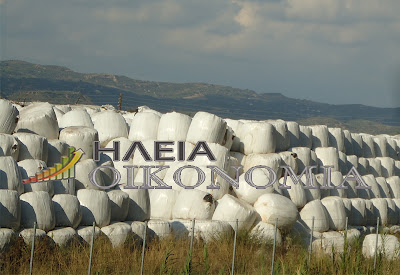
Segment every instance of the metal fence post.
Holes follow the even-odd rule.
[[[344,242],[344,253],[346,253],[347,247],[347,239],[348,223],[348,217],[346,217],[345,223],[345,227]]]
[[[95,222],[93,222],[93,230],[91,240],[90,250],[90,254],[88,270],[88,275],[92,274],[91,273],[91,269],[93,254],[93,250],[95,234]]]
[[[313,239],[314,223],[315,217],[313,215],[312,220],[312,225],[310,239],[309,247],[308,260],[308,264],[309,266],[311,262],[312,246]]]
[[[141,262],[141,270],[140,274],[143,275],[144,267],[144,262],[145,250],[147,234],[148,222],[147,220],[145,223],[145,229],[143,239],[142,255]]]
[[[277,232],[277,228],[278,218],[276,218],[275,225],[274,234],[273,251],[272,256],[272,260],[271,275],[275,274],[274,273],[274,260],[275,256],[276,242]]]
[[[233,253],[232,266],[231,275],[235,274],[234,273],[235,258],[236,248],[237,237],[238,227],[238,219],[236,219],[236,229],[234,235],[234,244]]]
[[[30,272],[29,274],[31,275],[33,270],[33,261],[34,255],[35,239],[37,223],[35,222],[34,221],[34,226],[32,240],[31,254],[30,261]]]
[[[376,243],[375,248],[374,263],[374,275],[376,271],[377,252],[378,248],[378,244],[379,230],[379,216],[377,219],[376,235]]]
[[[189,275],[191,272],[192,260],[193,244],[194,240],[195,218],[194,218],[192,222],[192,232],[190,244],[189,257]]]

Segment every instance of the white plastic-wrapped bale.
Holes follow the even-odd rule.
[[[357,170],[358,166],[358,157],[355,155],[347,155],[346,157],[346,161],[347,171],[351,171],[349,170],[353,167],[355,167]]]
[[[351,199],[346,198],[342,198],[343,203],[345,207],[346,216],[349,217],[350,217],[351,213],[352,207]]]
[[[156,189],[152,190],[149,190],[150,197],[151,219],[159,219],[168,220],[172,219],[173,208],[177,200],[177,197],[179,192],[175,190],[163,189]]]
[[[375,148],[374,143],[373,136],[368,134],[362,133],[361,136],[363,144],[362,146],[363,150],[363,156],[367,158],[373,158],[376,156],[375,152]]]
[[[157,140],[168,141],[182,141],[186,140],[187,135],[192,119],[187,115],[179,113],[173,112],[163,114],[159,120],[158,130],[157,135]]]
[[[195,144],[199,141],[205,141],[211,143],[217,143],[222,144],[225,136],[226,130],[226,122],[218,116],[205,112],[197,112],[193,118],[189,128],[186,141]]]
[[[386,179],[390,192],[392,198],[396,199],[400,199],[400,177],[398,176],[394,176]]]
[[[318,232],[324,232],[329,230],[329,224],[328,215],[326,210],[324,206],[321,202],[320,200],[314,200],[312,201],[307,203],[300,212],[300,216],[301,218],[307,225],[311,229],[313,220],[312,222],[313,216],[314,218],[314,230]]]
[[[99,227],[105,226],[109,224],[111,219],[111,204],[106,192],[97,190],[87,189],[82,189],[77,191],[77,197],[80,203],[81,207],[82,217],[80,225],[92,225],[94,221]]]
[[[388,235],[379,235],[378,240],[377,251],[383,255],[387,259],[391,260],[395,260],[399,258],[400,246],[399,240],[396,236],[392,235]],[[362,253],[364,257],[369,258],[373,258],[376,254],[376,234],[370,234],[365,236],[362,247]]]
[[[18,192],[14,190],[0,190],[0,228],[18,229],[20,225],[21,211],[20,201]]]
[[[100,168],[100,174],[101,174],[103,179],[103,183],[107,186],[111,185],[114,179],[114,173],[112,169],[108,168]],[[97,167],[104,166],[110,167],[114,168],[114,164],[112,158],[108,155],[104,153],[101,153],[100,155],[100,159],[97,163]]]
[[[296,147],[301,146],[300,143],[300,128],[298,123],[293,121],[288,121],[286,123],[288,130],[288,134],[290,142],[289,147]]]
[[[311,156],[311,149],[307,147],[295,147],[288,150],[295,154],[297,160],[298,172],[302,172],[306,166],[316,165],[313,162]]]
[[[338,151],[343,152],[345,152],[345,138],[343,130],[340,128],[328,128],[328,132],[329,144],[330,147],[335,147]]]
[[[121,160],[117,161],[118,160],[111,161],[112,165],[111,166],[115,168],[120,174],[121,175],[120,184],[126,184],[127,182],[127,176],[128,170],[122,166],[132,165],[132,158],[127,161],[122,161],[122,157],[125,155],[120,155]],[[119,151],[123,154],[128,151],[131,145],[132,145],[132,141],[125,137],[119,137],[121,138],[116,138],[108,142],[108,144],[104,147],[108,148],[112,148],[115,141],[119,142]],[[109,181],[113,179],[113,175],[112,170],[108,169],[103,169],[104,173],[107,173],[108,182]],[[134,169],[134,175],[136,175],[138,171],[138,169]],[[109,153],[108,157],[112,156],[112,153]],[[107,156],[103,156],[103,162]],[[148,144],[144,144],[145,147]],[[137,153],[138,156],[141,153]],[[136,165],[140,163],[135,163],[135,165]],[[102,165],[108,165],[106,164],[101,164]],[[112,159],[110,157],[109,160],[111,160]],[[146,149],[150,146],[147,146]],[[100,162],[98,165],[100,166]],[[144,165],[148,165],[147,163]],[[154,148],[154,143],[153,146]],[[144,164],[144,159],[143,162]]]
[[[354,155],[354,152],[352,142],[351,132],[348,130],[343,130],[344,136],[344,143],[345,153],[348,155]]]
[[[82,216],[81,206],[77,197],[73,195],[67,194],[58,194],[54,195],[52,199],[56,222],[55,226],[60,227],[68,227],[77,228],[81,222]]]
[[[76,232],[81,240],[89,244],[91,243],[91,241],[93,234],[93,226],[79,226],[76,230]],[[94,239],[95,239],[100,236],[102,232],[100,228],[96,226],[95,225],[94,235]]]
[[[195,220],[195,227],[194,234],[197,239],[202,239],[207,243],[218,240],[225,238],[223,237],[228,237],[232,236],[233,229],[230,223],[224,221],[212,220]],[[192,228],[192,223],[190,222],[187,228],[189,232],[188,236],[191,236]]]
[[[387,225],[388,223],[388,204],[385,198],[374,198],[370,200],[373,204],[374,208],[374,212],[377,218],[378,217],[379,217],[379,221],[381,225]]]
[[[312,243],[313,251],[315,251],[319,253],[323,253],[331,256],[336,253],[343,253],[345,243],[343,235],[341,233],[333,231],[328,231],[330,232],[324,232],[322,236],[322,238],[314,240]]]
[[[53,108],[54,110],[55,108],[63,112],[64,113],[66,113],[72,110],[72,109],[70,105],[54,105]],[[74,107],[76,107],[75,105]]]
[[[167,221],[159,219],[153,219],[148,221],[148,234],[153,237],[156,237],[160,239],[164,239],[171,235],[172,231],[170,223]]]
[[[130,235],[132,235],[131,225],[127,223],[121,222],[116,222],[106,226],[102,227],[101,229],[102,233],[104,233],[110,241],[113,247],[117,247],[122,245],[128,240]]]
[[[0,132],[0,156],[12,156],[16,161],[18,160],[19,150],[19,145],[17,140],[14,136],[6,134],[1,134]]]
[[[380,160],[381,166],[381,176],[387,178],[396,175],[394,174],[395,168],[395,160],[389,157],[380,157],[376,159],[378,159]]]
[[[19,146],[19,150],[18,161],[26,159],[39,159],[47,162],[48,152],[48,142],[46,138],[35,134],[25,133],[16,133],[13,135],[17,138]]]
[[[359,157],[363,157],[363,141],[361,135],[357,133],[351,133],[352,143],[353,151],[354,155],[358,156]]]
[[[134,221],[144,221],[150,218],[150,200],[149,193],[147,189],[129,189],[123,188],[125,187],[121,185],[116,187],[129,195],[129,207],[128,214],[125,220]],[[137,185],[140,186],[140,184]]]
[[[386,137],[383,135],[378,135],[380,136],[373,137],[374,144],[374,148],[376,157],[387,157],[388,155],[387,142],[388,144]]]
[[[9,250],[17,239],[17,234],[12,229],[8,228],[0,228],[0,250],[1,252],[8,251],[10,251]]]
[[[208,146],[211,151],[215,157],[216,161],[210,161],[207,156],[203,155],[197,156],[196,157],[192,163],[191,161],[191,165],[198,166],[205,166],[210,165],[217,166],[223,170],[227,170],[229,167],[228,168],[229,162],[229,150],[225,147],[215,143],[208,143]]]
[[[0,157],[0,189],[4,189],[15,190],[21,195],[24,191],[24,187],[21,181],[21,177],[20,174],[19,169],[15,160],[10,156],[4,156]]]
[[[298,173],[297,154],[294,153],[289,151],[284,151],[286,152],[280,152],[279,154],[281,158],[281,165],[283,166],[287,166],[291,167],[296,174]]]
[[[230,167],[233,166],[243,166],[243,167],[239,169],[239,175],[241,175],[244,171],[243,169],[246,157],[245,155],[239,152],[234,152],[230,151],[229,154],[229,163],[228,168],[229,166],[228,173],[234,180],[236,177],[236,169]]]
[[[19,234],[23,239],[25,243],[25,244],[30,245],[32,241],[34,233],[34,229],[32,228],[25,228],[27,229],[22,229],[19,233]],[[42,240],[46,238],[47,236],[45,231],[41,229],[37,228],[36,227],[35,236],[35,240],[39,240],[38,239]]]
[[[94,141],[99,141],[97,130],[88,127],[80,126],[72,126],[64,129],[60,132],[60,139],[66,142],[69,146],[73,146],[77,149],[82,149],[86,153],[82,156],[81,160],[90,159],[93,157],[93,145]]]
[[[385,198],[386,201],[388,206],[388,214],[387,212],[388,218],[388,225],[397,225],[399,221],[399,213],[398,209],[394,200],[389,198]]]
[[[34,103],[27,106],[22,109],[19,115],[20,117],[18,121],[17,125],[15,129],[16,132],[21,132],[34,133],[41,136],[45,137],[49,139],[57,139],[59,134],[59,128],[56,116],[53,109],[52,105],[46,102],[42,102],[38,103]]]
[[[58,122],[59,123],[62,117],[62,116],[66,113],[53,106],[53,109],[56,116],[56,118]]]
[[[321,199],[330,196],[330,190],[333,190],[331,189],[321,189],[320,187],[324,185],[324,179],[325,177],[323,173],[319,173],[321,174],[316,174],[315,177],[317,185],[320,189],[320,193]]]
[[[275,240],[277,245],[281,245],[282,241],[282,236],[279,229],[276,230],[276,236],[275,233],[275,229],[274,225],[261,221],[260,222],[256,224],[252,230],[250,232],[250,236],[251,236],[257,239],[263,243],[273,243],[275,238]]]
[[[282,174],[282,169],[278,167],[280,167],[282,159],[280,155],[277,153],[272,153],[268,154],[252,154],[247,156],[245,162],[244,166],[244,170],[245,172],[249,170],[251,168],[255,166],[261,165],[266,166],[270,168],[277,174],[277,178],[280,178]]]
[[[255,187],[251,186],[246,182],[245,178],[245,174],[242,174],[239,178],[239,188],[233,189],[238,198],[250,204],[254,204],[261,195],[274,192],[274,186],[270,186],[264,189],[256,189]],[[252,182],[257,186],[265,186],[270,180],[270,175],[268,171],[263,171],[266,169],[255,169],[252,173]]]
[[[37,228],[46,231],[46,232],[54,228],[56,223],[54,209],[52,201],[50,196],[47,192],[41,191],[36,191],[23,194],[20,196],[21,206],[21,227],[26,228],[34,228],[34,222],[38,223],[37,224]]]
[[[307,126],[300,125],[299,128],[300,129],[299,138],[300,146],[303,147],[312,148],[312,129]]]
[[[240,151],[246,155],[253,154],[275,153],[276,141],[275,130],[273,126],[269,123],[265,122],[254,122],[252,123],[246,123],[242,124],[238,131],[240,131],[236,134],[240,137],[241,146],[243,146]]]
[[[129,205],[129,195],[126,193],[120,190],[108,190],[107,194],[109,198],[111,206],[111,221],[117,221],[117,222],[125,220],[127,215],[128,215]]]
[[[392,198],[392,197],[390,193],[390,189],[386,180],[384,177],[377,177],[375,179],[378,185],[380,192],[382,198]]]
[[[364,175],[368,174],[369,168],[369,163],[368,159],[363,157],[359,157],[358,160],[357,171],[358,171],[360,175]]]
[[[307,202],[307,198],[303,187],[305,183],[299,182],[298,184],[294,184],[294,183],[291,177],[287,177],[286,181],[286,185],[292,187],[289,189],[282,189],[283,195],[288,198],[295,204],[298,209],[302,208]],[[282,177],[279,181],[279,183],[283,185],[284,183],[284,177]]]
[[[368,171],[367,169],[368,174],[372,174],[375,177],[381,177],[382,175],[382,168],[380,159],[374,158],[367,158],[368,164]]]
[[[253,225],[258,216],[259,216],[256,211],[251,205],[228,194],[227,193],[224,197],[218,200],[218,204],[212,217],[212,220],[225,221],[229,223],[233,227],[231,228],[236,228],[236,218],[238,221],[238,230],[244,230],[248,231]]]
[[[73,178],[68,178],[70,179],[52,180],[52,181],[54,189],[54,194],[66,194],[75,195],[75,179]]]
[[[159,123],[160,123],[160,116],[156,114],[148,112],[144,112],[142,113],[137,113],[132,119],[129,135],[129,139],[133,141],[155,140],[157,139]],[[169,120],[169,125],[165,120],[164,125],[166,122],[166,127],[175,122]],[[177,125],[178,122],[174,123]],[[171,133],[171,129],[169,133]],[[167,136],[168,134],[164,134]]]
[[[314,150],[319,147],[328,147],[329,145],[328,127],[324,125],[313,125],[308,127],[312,130],[312,146],[313,150]]]
[[[366,208],[365,199],[355,198],[350,200],[351,202],[352,207],[351,208],[351,212],[349,218],[349,223],[350,225],[359,226],[365,225],[366,212]]]
[[[320,167],[323,166],[333,166],[332,171],[339,171],[339,157],[337,149],[333,147],[319,147],[315,149],[316,156],[317,154],[319,169],[320,173],[323,173],[324,169]]]
[[[286,197],[276,194],[264,194],[258,198],[254,205],[255,209],[261,217],[261,220],[270,224],[275,224],[277,218],[278,220],[277,227],[280,229],[285,231],[290,230],[295,223],[299,215],[296,205]]]
[[[347,174],[349,170],[348,169],[347,162],[347,158],[346,154],[340,151],[338,152],[339,160],[339,171],[343,174]]]
[[[94,127],[97,131],[101,147],[105,146],[111,140],[115,138],[122,137],[128,137],[128,133],[127,126],[124,119],[120,114],[113,111],[109,111],[107,110],[97,114],[94,124]],[[133,122],[131,126],[131,132],[133,129]],[[148,123],[146,127],[151,127]]]
[[[93,184],[90,180],[88,175],[94,170],[97,166],[96,162],[92,159],[86,159],[82,161],[79,161],[75,166],[75,186],[76,190],[81,189],[101,189]],[[103,178],[101,173],[96,173],[96,181],[97,185],[102,186],[104,186]]]
[[[304,190],[306,197],[307,202],[309,202],[315,200],[320,200],[322,196],[320,186],[314,174],[312,174],[312,179],[313,185],[317,188],[306,189],[305,187]],[[302,177],[301,176],[301,180],[305,186],[306,184],[307,186],[307,177],[304,173]]]
[[[350,199],[354,198],[358,198],[359,197],[358,192],[359,194],[359,189],[355,188],[358,186],[358,182],[354,180],[345,180],[347,181],[343,184],[348,188],[346,189],[344,189],[346,194],[343,196]],[[345,176],[344,175],[340,178],[342,178],[342,182]],[[365,189],[364,190],[365,192]]]
[[[87,112],[87,111],[83,109],[84,110],[73,110],[64,114],[58,122],[60,128],[65,128],[73,126],[82,126],[92,128],[94,127],[90,116]]]
[[[207,220],[212,218],[216,207],[216,203],[213,197],[208,193],[198,190],[183,189],[179,193],[176,198],[176,202],[172,210],[172,217],[175,219],[192,219],[194,218],[202,220]]]
[[[231,128],[233,132],[233,139],[231,149],[231,151],[236,152],[241,152],[241,146],[243,150],[245,148],[242,146],[241,145],[241,141],[239,136],[238,135],[240,132],[240,128],[243,124],[241,121],[237,120],[229,119],[225,119],[225,123],[226,122],[228,127],[232,127]]]
[[[55,164],[60,162],[62,157],[63,156],[67,156],[68,154],[68,148],[69,146],[65,141],[61,140],[52,139],[48,140],[48,151],[47,166],[50,167],[54,167]]]
[[[371,226],[375,225],[376,227],[377,221],[377,215],[375,212],[375,208],[373,202],[369,199],[367,200],[365,200],[366,216],[365,217],[365,224]]]
[[[133,235],[134,240],[139,241],[137,242],[142,242],[143,240],[146,228],[145,222],[136,221],[132,221],[134,222],[131,222],[131,228]],[[150,234],[146,234],[146,240],[150,240],[153,239],[154,236],[150,236]]]
[[[47,234],[54,242],[55,243],[60,246],[66,246],[71,244],[78,239],[78,236],[74,228],[70,227],[63,227],[59,228],[55,228],[55,229],[48,232]]]
[[[269,120],[265,121],[268,122],[272,124],[275,129],[275,135],[274,133],[276,148],[275,147],[277,153],[278,152],[287,151],[290,146],[290,138],[288,133],[288,129],[285,121],[281,120]]]
[[[366,175],[361,177],[367,185],[371,187],[371,189],[363,189],[365,190],[369,192],[370,196],[370,198],[381,198],[381,194],[379,186],[374,176],[370,174]],[[362,189],[359,189],[360,192]]]
[[[396,176],[400,176],[400,159],[399,161],[395,161],[394,174]]]
[[[17,124],[19,116],[19,112],[15,106],[14,106],[8,101],[1,99],[0,100],[0,133],[11,134],[12,134]]]
[[[399,157],[397,153],[399,148],[398,148],[396,140],[391,136],[386,135],[387,145],[387,149],[388,155],[386,156],[390,157],[395,160],[399,160]]]
[[[331,197],[327,197],[321,200],[322,204],[324,205],[326,209],[328,214],[329,224],[329,229],[337,231],[345,229],[346,211],[343,201],[340,197],[332,196]]]
[[[17,163],[19,167],[20,174],[22,179],[27,179],[30,177],[35,176],[37,172],[38,173],[42,171],[43,169],[47,168],[45,161],[31,159],[27,159]],[[52,181],[39,181],[41,182],[29,183],[25,183],[24,186],[24,192],[41,191],[45,191],[49,193],[51,197],[52,196],[54,195],[54,187]]]
[[[343,181],[343,175],[338,171],[332,171],[331,174],[331,181],[332,185],[336,187],[341,185]],[[330,196],[337,196],[342,198],[346,198],[347,196],[347,190],[349,189],[345,189],[333,188],[335,189],[330,189]]]

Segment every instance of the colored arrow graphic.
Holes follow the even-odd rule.
[[[75,164],[80,160],[84,153],[83,149],[79,149],[75,151],[75,147],[69,147],[69,157],[62,157],[62,164],[59,163],[55,164],[55,168],[53,167],[49,168],[49,170],[45,170],[36,174],[36,176],[31,177],[28,179],[21,181],[24,183],[32,183],[40,181],[69,178],[74,177],[75,173],[74,168]]]

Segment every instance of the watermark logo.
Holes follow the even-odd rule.
[[[68,156],[62,156],[61,163],[56,163],[54,167],[44,169],[40,172],[36,173],[36,175],[22,181],[22,183],[33,183],[50,180],[66,179],[75,177],[75,167],[76,163],[80,160],[84,153],[82,149],[75,150],[75,147],[68,147]]]

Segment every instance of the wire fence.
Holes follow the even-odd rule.
[[[141,274],[143,274],[143,270],[146,259],[146,246],[148,242],[155,238],[161,239],[173,236],[176,238],[185,238],[190,240],[188,250],[189,264],[188,262],[189,270],[191,270],[193,250],[194,248],[193,244],[195,240],[200,240],[211,241],[222,236],[233,239],[232,254],[232,264],[231,273],[234,275],[238,233],[242,227],[249,224],[249,221],[236,220],[228,221],[194,220],[176,220],[170,221],[154,220],[150,220],[143,222],[116,222],[101,228],[97,227],[95,222],[90,226],[82,226],[77,228],[74,235],[74,231],[71,227],[70,239],[79,239],[90,246],[90,254],[88,260],[88,274],[91,274],[92,263],[94,255],[94,245],[96,241],[101,234],[107,237],[114,247],[121,245],[130,240],[134,240],[137,244],[142,246],[141,261]],[[308,266],[310,266],[312,259],[312,255],[318,252],[332,253],[332,257],[338,254],[346,256],[346,253],[356,238],[360,238],[363,233],[354,231],[354,227],[349,227],[349,220],[346,216],[344,227],[339,231],[320,232],[319,223],[324,220],[313,217],[311,219],[299,220],[305,223],[311,224],[310,228],[305,227],[307,233],[302,236],[308,243]],[[26,244],[31,246],[31,253],[29,265],[31,275],[34,266],[36,241],[46,238],[50,240],[51,237],[57,245],[66,245],[66,242],[62,244],[57,242],[57,237],[66,240],[66,236],[55,232],[66,228],[56,228],[46,234],[43,230],[38,228],[42,227],[35,222],[33,228],[26,228],[12,233],[14,236],[23,237]],[[277,217],[271,224],[264,223],[265,227],[260,227],[258,231],[252,230],[253,236],[260,238],[264,242],[269,241],[272,245],[271,268],[271,274],[274,274],[276,247],[281,241],[279,226],[280,228],[280,222],[286,223],[285,218],[281,221]],[[375,225],[370,232],[363,232],[366,234],[374,232],[376,235],[374,254],[374,270],[376,270],[377,255],[380,253],[378,248],[379,240],[379,235],[383,234],[379,216],[375,221]],[[213,223],[218,226],[221,222],[231,227],[215,226],[209,226]],[[343,218],[339,220],[333,220],[334,222],[338,221],[343,222]],[[113,230],[106,229],[114,226]],[[122,230],[115,230],[119,227]]]

